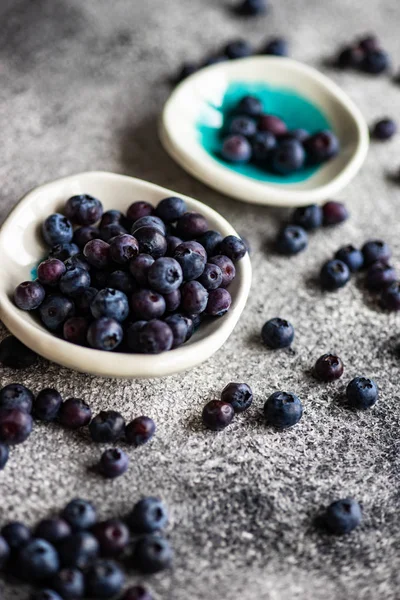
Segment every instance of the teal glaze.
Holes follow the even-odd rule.
[[[230,85],[227,89],[220,105],[206,102],[196,126],[199,141],[209,154],[216,160],[227,168],[243,175],[260,181],[278,184],[286,184],[297,183],[307,180],[321,167],[310,167],[286,176],[279,175],[263,170],[252,164],[234,164],[224,161],[220,156],[221,141],[220,130],[224,121],[224,117],[232,111],[242,97],[246,95],[254,95],[262,101],[264,108],[264,112],[276,115],[283,119],[287,124],[289,129],[303,128],[312,133],[324,129],[332,129],[331,124],[321,110],[307,99],[290,88],[282,87],[276,87],[260,82],[237,82]]]

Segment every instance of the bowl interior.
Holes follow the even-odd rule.
[[[163,198],[177,193],[134,178],[108,173],[87,173],[59,180],[35,189],[20,202],[5,221],[0,231],[0,247],[3,255],[0,288],[0,304],[1,316],[7,327],[26,344],[49,359],[79,370],[110,376],[143,377],[163,375],[186,369],[205,360],[226,340],[236,323],[244,307],[250,286],[251,276],[250,260],[247,256],[237,264],[237,275],[229,289],[232,296],[232,309],[222,318],[206,322],[183,347],[155,356],[103,352],[74,345],[58,338],[46,330],[34,316],[16,308],[11,299],[15,287],[22,281],[32,279],[31,274],[40,260],[46,256],[48,250],[42,241],[40,230],[41,224],[48,214],[62,211],[65,202],[71,195],[87,193],[99,198],[106,210],[114,208],[125,212],[131,203],[137,200],[144,200],[155,205]],[[209,207],[193,199],[180,195],[186,200],[189,210],[200,212],[208,219],[210,229],[219,230],[224,236],[236,233],[226,220]]]
[[[356,106],[336,84],[314,69],[290,59],[271,57],[257,57],[218,64],[202,70],[184,81],[173,93],[166,105],[163,116],[161,136],[168,150],[187,169],[212,185],[228,191],[228,185],[232,194],[243,199],[255,202],[285,204],[284,197],[292,199],[296,193],[305,198],[334,182],[338,185],[347,183],[348,177],[355,173],[363,161],[368,145],[368,130],[364,120]],[[296,177],[290,178],[268,177],[268,181],[259,181],[221,162],[204,147],[204,141],[208,136],[215,141],[217,137],[216,131],[221,127],[223,117],[222,110],[227,93],[236,88],[255,93],[260,86],[281,94],[281,100],[273,104],[270,111],[288,120],[291,127],[309,126],[315,120],[315,129],[323,128],[325,122],[338,136],[342,149],[337,157],[300,179]],[[290,94],[316,110],[306,115],[306,123],[302,123],[295,104],[290,107],[289,98]]]

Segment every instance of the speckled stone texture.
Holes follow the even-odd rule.
[[[235,18],[223,0],[112,0],[3,0],[0,10],[0,123],[2,156],[0,166],[0,220],[28,189],[57,177],[89,169],[103,169],[141,177],[210,203],[252,242],[254,281],[249,303],[233,335],[220,353],[194,371],[159,381],[126,381],[103,380],[71,372],[44,361],[24,373],[1,369],[1,386],[17,380],[37,391],[46,386],[56,386],[65,397],[82,396],[94,409],[119,408],[127,419],[146,413],[157,421],[157,435],[150,445],[132,451],[129,473],[114,481],[104,481],[89,469],[99,458],[103,447],[91,443],[86,433],[70,433],[54,425],[37,424],[28,442],[12,450],[9,464],[0,475],[0,523],[17,518],[31,523],[59,509],[76,494],[95,501],[102,518],[125,513],[142,494],[159,494],[171,509],[168,533],[176,552],[175,570],[148,579],[158,600],[398,600],[400,596],[399,443],[400,405],[399,360],[394,351],[399,332],[399,316],[379,313],[354,281],[339,293],[323,294],[313,280],[321,265],[341,244],[382,236],[393,246],[396,264],[400,266],[400,187],[388,177],[400,167],[400,137],[388,143],[373,143],[363,171],[342,194],[351,211],[351,219],[341,227],[312,234],[308,251],[290,260],[272,255],[268,245],[287,212],[241,204],[209,189],[182,171],[162,150],[156,136],[157,118],[170,89],[168,79],[185,59],[199,60],[232,38],[245,37],[260,45],[267,37],[281,32],[290,38],[292,56],[323,69],[355,99],[369,122],[384,115],[399,117],[400,89],[386,76],[375,78],[351,72],[340,73],[322,65],[340,43],[369,30],[377,31],[395,62],[400,58],[399,0],[273,0],[269,15],[254,21]],[[202,406],[232,380],[249,382],[255,393],[254,406],[225,431],[217,434],[203,430],[199,418]],[[322,506],[346,494],[361,501],[365,516],[361,527],[348,537],[333,539],[315,529],[314,518]],[[264,399],[277,389],[295,391],[304,402],[304,419],[292,430],[280,433],[267,428],[261,418]],[[363,374],[374,377],[382,390],[378,406],[365,413],[348,412],[340,402],[348,379]],[[277,315],[290,319],[297,330],[291,351],[271,352],[259,345],[259,331],[265,320]],[[309,371],[320,354],[331,351],[339,353],[346,365],[342,381],[329,385],[315,382]],[[0,581],[1,600],[23,600],[29,591]]]

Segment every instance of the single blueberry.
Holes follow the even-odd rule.
[[[225,55],[230,59],[234,59],[243,58],[253,55],[253,49],[249,43],[244,40],[236,40],[227,44],[224,51]]]
[[[186,212],[183,216],[178,219],[176,229],[177,235],[184,240],[191,240],[199,237],[207,231],[208,231],[208,224],[206,218],[202,215],[198,213],[194,212]]]
[[[39,581],[47,579],[56,573],[59,569],[60,564],[57,552],[51,544],[45,540],[37,538],[30,541],[19,551],[17,559],[18,563],[18,568],[24,579],[31,581]]]
[[[37,309],[43,302],[45,298],[45,290],[39,281],[26,281],[17,286],[14,292],[14,301],[17,307],[22,310],[29,311]]]
[[[64,322],[63,329],[63,335],[65,340],[72,343],[80,345],[86,345],[87,341],[87,334],[89,326],[89,320],[84,317],[71,317]]]
[[[62,293],[68,296],[73,297],[80,294],[86,288],[90,287],[91,280],[90,275],[87,270],[80,267],[76,267],[66,271],[61,277],[59,284],[59,288]]]
[[[307,206],[298,208],[293,212],[291,220],[294,224],[299,226],[308,231],[317,229],[322,226],[323,219],[322,210],[320,206],[314,204]]]
[[[134,548],[133,557],[133,563],[141,572],[151,574],[159,572],[170,567],[172,562],[173,556],[172,550],[167,540],[163,537],[157,534],[150,534],[140,537]]]
[[[357,377],[351,380],[346,389],[346,395],[348,403],[351,407],[364,410],[369,408],[377,402],[379,393],[377,384],[371,379],[364,377]]]
[[[95,506],[90,502],[80,498],[75,498],[68,503],[62,511],[61,515],[69,524],[74,531],[81,531],[89,529],[95,524],[97,519]]]
[[[86,243],[94,239],[100,239],[100,232],[97,228],[90,226],[84,226],[79,228],[74,231],[73,242],[82,250],[86,244]]]
[[[32,366],[36,363],[38,356],[35,352],[26,346],[14,336],[10,335],[3,339],[0,344],[0,362],[3,366],[14,369],[23,369]]]
[[[268,5],[267,0],[240,0],[239,4],[235,8],[235,12],[240,15],[245,16],[256,16],[266,13]]]
[[[288,41],[283,38],[273,38],[267,42],[262,53],[263,54],[277,56],[287,56],[289,52],[288,51]]]
[[[301,227],[294,225],[288,225],[281,230],[278,235],[276,241],[276,248],[279,253],[285,255],[295,255],[302,251],[307,247],[308,241],[308,236],[305,230]]]
[[[99,543],[101,556],[111,557],[120,555],[128,546],[130,541],[130,533],[126,524],[119,520],[115,519],[110,519],[96,524],[92,530],[92,531]]]
[[[205,266],[207,257],[205,249],[200,243],[193,241],[186,241],[188,242],[183,242],[175,249],[174,258],[179,264],[182,271],[182,276],[185,281],[189,281],[198,278],[203,273]]]
[[[364,260],[363,253],[352,245],[348,243],[348,245],[341,247],[335,254],[335,258],[345,263],[351,272],[356,272],[360,270],[364,264]]]
[[[51,247],[60,244],[71,242],[73,235],[73,228],[71,222],[63,215],[56,213],[47,217],[42,226],[42,232],[45,242]]]
[[[129,457],[125,452],[118,448],[112,448],[114,449],[109,449],[104,452],[103,453],[100,460],[100,470],[104,477],[109,478],[115,478],[122,475],[127,471],[129,464]]]
[[[130,261],[129,268],[130,272],[134,278],[135,282],[141,287],[148,287],[148,271],[151,266],[155,260],[152,256],[145,254],[141,254]]]
[[[91,266],[86,259],[83,254],[84,253],[80,253],[72,256],[65,260],[64,263],[66,270],[72,270],[76,268],[77,267],[84,269],[89,272],[91,271]]]
[[[129,313],[129,304],[127,296],[123,292],[109,288],[104,288],[98,292],[92,301],[91,306],[91,311],[92,315],[95,319],[99,319],[103,317],[114,319],[120,322],[124,321],[127,317]]]
[[[369,266],[373,263],[378,261],[385,262],[389,260],[392,254],[391,249],[387,243],[381,240],[370,240],[365,243],[361,249],[364,257],[364,262],[365,266]]]
[[[206,263],[203,272],[198,279],[201,284],[208,290],[213,290],[218,288],[222,283],[223,278],[221,269],[216,265],[210,263]]]
[[[378,290],[383,289],[393,283],[397,280],[397,276],[396,269],[392,266],[386,263],[380,262],[376,262],[371,265],[368,269],[365,282],[367,287],[371,290]]]
[[[394,120],[389,118],[385,118],[378,121],[374,124],[372,131],[372,135],[375,139],[382,140],[386,140],[391,138],[397,131],[397,126]]]
[[[128,235],[128,231],[125,229],[121,223],[112,223],[100,229],[100,238],[105,242],[110,243],[112,239],[118,236],[123,235]]]
[[[58,415],[60,423],[67,428],[74,430],[88,425],[91,419],[92,413],[88,404],[81,399],[75,398],[70,398],[61,404]]]
[[[235,134],[231,134],[224,139],[223,144],[221,150],[221,155],[223,159],[229,162],[238,163],[247,163],[251,159],[252,153],[252,148],[250,142],[242,135]]]
[[[161,500],[155,497],[146,497],[143,498],[135,504],[128,518],[128,525],[134,532],[139,534],[146,533],[152,533],[164,529],[168,521],[168,516],[166,508]]]
[[[398,281],[388,286],[382,293],[381,298],[381,302],[384,309],[391,311],[396,311],[400,310],[400,282]]]
[[[7,463],[9,458],[9,449],[7,445],[3,443],[0,443],[0,471],[3,470]],[[2,549],[1,542],[2,538],[0,536],[0,567],[1,569],[2,555]]]
[[[72,531],[70,526],[67,521],[59,517],[52,517],[54,518],[44,519],[38,523],[35,529],[35,537],[38,538],[44,539],[55,546],[70,535]]]
[[[131,297],[131,308],[133,315],[136,320],[148,320],[160,318],[165,313],[166,307],[165,299],[158,293],[147,289],[144,289],[134,292]]]
[[[123,330],[120,323],[115,319],[107,317],[101,317],[93,322],[89,327],[87,335],[87,341],[92,348],[105,351],[111,351],[118,347],[123,338]]]
[[[52,331],[56,331],[60,329],[65,321],[72,316],[74,316],[75,308],[73,301],[65,296],[55,294],[47,297],[40,306],[39,313],[41,320],[47,329]]]
[[[113,598],[122,591],[125,580],[125,575],[119,566],[113,561],[107,559],[103,559],[95,562],[90,568],[86,574],[85,581],[86,592],[89,597],[99,599],[106,599]]]
[[[103,228],[111,224],[116,224],[114,223],[120,224],[125,227],[125,224],[131,219],[127,219],[121,211],[113,209],[104,212],[100,221],[99,228]],[[138,216],[131,220],[136,220],[139,216]],[[141,217],[145,215],[140,215]]]
[[[177,310],[180,306],[181,302],[181,293],[180,289],[178,289],[166,294],[163,295],[166,305],[166,312],[173,312]]]
[[[373,34],[368,34],[359,39],[358,42],[359,47],[366,52],[372,51],[378,49],[380,49],[381,46],[379,41],[377,37]]]
[[[315,375],[321,380],[326,382],[330,382],[340,378],[343,374],[344,368],[342,360],[337,355],[329,354],[324,354],[317,360],[314,369]]]
[[[390,60],[388,54],[384,51],[380,49],[376,49],[365,53],[360,65],[361,69],[366,72],[372,74],[379,74],[385,71],[389,68],[390,64]]]
[[[247,115],[247,116],[255,118],[259,117],[262,114],[263,108],[262,102],[255,96],[248,95],[241,98],[237,105],[236,110],[237,114]]]
[[[16,445],[24,442],[28,438],[32,431],[33,424],[31,415],[24,410],[17,408],[0,408],[0,442],[10,445]]]
[[[229,404],[234,408],[235,413],[239,413],[243,412],[248,409],[251,405],[253,400],[253,393],[249,385],[245,383],[237,383],[231,382],[225,386],[221,394],[221,401]]]
[[[49,254],[49,258],[54,258],[64,262],[73,256],[79,253],[80,249],[75,243],[64,243],[53,246]]]
[[[50,582],[53,589],[60,594],[63,600],[77,600],[81,598],[85,595],[85,582],[83,573],[75,568],[67,567],[62,569],[54,576],[52,578]]]
[[[139,245],[135,237],[131,235],[127,234],[120,234],[110,240],[110,255],[113,261],[119,264],[127,264],[134,257],[138,255],[139,251]]]
[[[108,410],[106,411],[102,411],[96,416],[92,420],[89,426],[89,430],[92,440],[99,443],[111,443],[117,441],[123,434],[125,427],[125,420],[119,412],[112,410]]]
[[[234,262],[236,262],[243,258],[247,250],[245,245],[242,239],[237,237],[233,235],[229,235],[222,240],[219,246],[219,250],[220,254],[224,255],[231,259]]]
[[[271,133],[276,137],[280,137],[287,133],[288,129],[286,123],[282,119],[275,115],[269,114],[264,114],[260,116],[258,125],[258,129],[263,132],[266,131]]]
[[[104,269],[109,265],[110,261],[110,245],[106,242],[100,239],[93,239],[88,242],[83,249],[83,253],[87,261],[94,267],[98,269]]]
[[[99,543],[93,534],[86,531],[78,531],[61,541],[58,547],[58,550],[61,563],[64,567],[83,569],[87,569],[97,558],[99,554]]]
[[[302,416],[303,410],[301,401],[295,394],[279,391],[272,394],[265,403],[264,408],[264,413],[267,423],[279,429],[284,429],[292,426],[299,422]]]
[[[182,239],[172,235],[168,235],[170,236],[166,236],[167,245],[167,249],[166,256],[170,256],[173,257],[174,255],[175,249],[181,244],[183,240]]]
[[[52,388],[45,388],[39,392],[33,404],[33,414],[35,418],[45,421],[53,421],[58,415],[59,410],[62,403],[62,398],[59,392]]]
[[[243,136],[247,138],[252,138],[255,134],[257,130],[257,125],[255,120],[248,116],[244,115],[242,116],[236,116],[232,118],[227,129],[227,133],[231,135],[238,135]]]
[[[156,427],[154,421],[150,417],[144,416],[140,416],[131,421],[125,428],[125,433],[126,441],[131,444],[138,446],[142,445],[148,442],[153,436],[155,432]]]
[[[39,281],[42,285],[55,286],[57,285],[61,277],[65,273],[66,269],[65,264],[61,261],[55,258],[51,258],[44,261],[39,264],[37,272]]]
[[[191,337],[193,330],[193,324],[190,318],[186,316],[176,313],[166,318],[165,321],[171,329],[173,334],[173,343],[172,348],[178,347],[187,341]]]
[[[286,175],[299,170],[303,168],[305,160],[305,152],[302,144],[296,140],[287,140],[279,143],[275,150],[273,150],[271,158],[271,165],[273,170],[277,173],[282,175]]]
[[[345,286],[350,279],[351,274],[347,265],[339,259],[334,259],[326,262],[322,267],[320,273],[320,280],[323,288],[330,291],[336,290]]]
[[[127,295],[131,294],[136,288],[136,286],[133,278],[130,274],[125,271],[120,270],[116,270],[109,274],[107,278],[107,288],[111,288],[122,292]]]
[[[32,404],[34,399],[34,395],[28,388],[21,384],[13,383],[3,387],[0,391],[0,409],[4,408],[9,409],[17,408],[30,413],[32,409]]]
[[[263,342],[269,347],[273,349],[278,349],[287,347],[292,344],[294,337],[294,329],[290,322],[284,319],[278,318],[272,318],[263,325],[261,333]]]
[[[165,236],[160,232],[158,228],[145,226],[147,227],[142,227],[135,232],[135,236],[139,244],[139,249],[141,254],[147,254],[151,256],[155,259],[165,255],[167,250],[167,242]]]
[[[182,309],[189,314],[200,314],[206,310],[208,299],[208,291],[197,281],[189,281],[183,285],[181,291],[182,295],[181,302]]]
[[[160,201],[156,208],[156,214],[160,219],[166,223],[172,223],[176,221],[181,217],[187,212],[187,208],[186,203],[182,198],[176,197],[169,197]]]
[[[235,279],[236,274],[236,270],[234,265],[231,259],[227,256],[218,254],[218,255],[210,257],[208,261],[211,264],[217,265],[220,269],[222,274],[222,280],[221,287],[227,288],[231,282]]]
[[[346,68],[359,68],[364,57],[364,51],[358,46],[346,46],[341,48],[336,58],[335,63],[337,67],[345,69]]]
[[[152,204],[142,201],[137,201],[130,205],[127,212],[127,219],[133,223],[142,217],[152,215],[154,212],[154,208]]]
[[[205,250],[208,256],[212,256],[216,254],[216,250],[219,244],[223,239],[220,233],[216,231],[212,230],[208,230],[197,239],[200,244]]]
[[[276,138],[271,132],[267,131],[258,131],[253,137],[251,141],[252,149],[252,157],[255,163],[257,163],[261,166],[266,167],[269,163],[272,156],[272,151],[276,149],[277,143]]]
[[[218,400],[212,400],[205,405],[202,412],[202,420],[204,425],[209,429],[215,431],[219,431],[225,429],[233,420],[235,412],[233,406],[229,403]]]
[[[98,221],[99,221],[103,213],[103,208],[101,202],[97,199],[87,194],[82,194],[71,197],[67,201],[65,207],[65,214],[71,221],[79,225],[92,225]]]
[[[328,130],[324,130],[309,136],[304,142],[304,147],[311,162],[318,164],[325,162],[333,158],[339,153],[340,147],[339,140],[333,132]]]
[[[133,223],[131,230],[131,234],[134,236],[138,230],[144,227],[150,227],[156,229],[164,236],[165,236],[167,232],[165,223],[160,217],[153,215],[149,215],[151,216],[146,216],[142,217]]]
[[[207,303],[205,311],[207,315],[214,317],[220,317],[224,315],[230,308],[232,301],[231,295],[226,289],[222,288],[211,290],[209,291]]]
[[[165,323],[156,319],[152,319],[141,328],[138,334],[139,336],[139,343],[138,352],[150,354],[157,354],[171,349],[174,341],[173,334],[171,328]]]
[[[349,215],[348,211],[344,204],[339,202],[333,201],[328,201],[322,206],[323,216],[323,226],[329,226],[338,224],[348,219]]]
[[[171,293],[179,288],[183,280],[183,275],[181,266],[178,261],[170,257],[162,257],[157,259],[149,269],[148,274],[148,281],[151,288],[157,292],[164,294]]]
[[[24,546],[30,541],[32,537],[30,529],[22,523],[15,521],[6,524],[1,530],[1,535],[4,540],[11,551],[15,551],[18,550]]]
[[[356,501],[350,498],[345,498],[334,502],[328,506],[323,517],[324,524],[329,531],[334,534],[341,535],[349,533],[359,525],[362,519],[362,514],[360,506]]]

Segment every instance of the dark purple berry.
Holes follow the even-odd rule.
[[[381,302],[384,309],[391,311],[396,311],[400,310],[400,282],[397,281],[388,286],[382,293],[381,298]]]
[[[382,140],[386,140],[391,138],[397,131],[397,126],[394,120],[389,118],[385,118],[378,121],[374,124],[372,131],[372,135],[375,139]]]
[[[36,353],[21,342],[14,336],[10,335],[3,339],[0,344],[0,363],[5,367],[16,369],[23,369],[32,366],[36,363],[38,357]]]
[[[345,263],[348,267],[351,272],[357,272],[363,267],[364,263],[364,258],[362,252],[354,247],[353,245],[349,244],[339,249],[335,254],[335,258]]]
[[[134,223],[139,219],[145,216],[149,216],[154,213],[154,209],[153,205],[143,201],[137,201],[130,205],[127,212],[127,217],[130,221]]]
[[[165,299],[158,293],[148,289],[144,289],[133,293],[131,297],[131,308],[134,318],[138,320],[148,320],[160,318],[165,313],[166,307]]]
[[[166,223],[172,223],[176,221],[186,213],[187,209],[186,202],[182,199],[178,197],[169,197],[160,201],[155,211],[156,215]]]
[[[308,137],[304,142],[304,147],[310,160],[317,164],[325,162],[336,156],[339,152],[340,146],[338,139],[332,131],[326,130],[315,133]]]
[[[288,225],[281,230],[278,235],[276,241],[276,249],[280,254],[287,255],[295,255],[302,251],[307,247],[308,241],[308,236],[305,230],[301,227],[294,225]]]
[[[48,541],[37,538],[30,541],[19,551],[17,559],[20,572],[24,579],[35,582],[47,579],[59,571],[60,564],[58,555],[56,550]]]
[[[93,441],[99,443],[111,443],[116,441],[123,436],[125,425],[125,420],[119,412],[112,410],[108,410],[106,411],[102,411],[95,417],[94,417],[89,426],[89,431]]]
[[[166,305],[166,312],[173,312],[178,309],[181,303],[181,293],[180,289],[178,289],[174,291],[164,295],[163,294]]]
[[[268,114],[262,114],[259,120],[258,129],[262,132],[266,131],[271,133],[276,137],[282,136],[287,133],[288,129],[286,124],[283,120],[278,117],[274,115]]]
[[[141,572],[150,574],[159,572],[168,568],[171,566],[173,555],[172,550],[166,539],[156,534],[150,534],[139,538],[134,548],[133,557],[133,563]]]
[[[369,51],[365,53],[360,66],[362,70],[368,73],[373,74],[379,74],[387,70],[390,64],[389,56],[386,52],[380,49],[374,49],[376,50]]]
[[[57,285],[59,281],[61,276],[66,272],[66,268],[63,262],[59,260],[54,258],[50,258],[42,262],[38,267],[38,279],[40,283],[44,285],[53,286]]]
[[[231,305],[232,301],[231,295],[226,289],[222,288],[217,289],[209,291],[208,299],[205,311],[207,315],[215,317],[220,317],[224,315],[229,309]]]
[[[122,475],[127,471],[129,463],[129,458],[125,452],[118,448],[114,448],[105,451],[102,455],[100,461],[100,470],[104,477],[109,478],[115,478]]]
[[[0,442],[10,445],[14,445],[22,443],[28,438],[32,430],[33,423],[31,415],[24,410],[17,408],[0,408]]]
[[[241,238],[239,238],[233,235],[229,235],[223,239],[219,246],[219,250],[220,254],[224,255],[231,259],[234,262],[236,262],[243,258],[246,253],[246,247]]]
[[[230,404],[236,413],[240,413],[246,410],[251,406],[253,399],[253,394],[251,389],[249,385],[245,383],[237,383],[231,382],[224,388],[221,394],[221,400],[222,402]]]
[[[173,334],[171,328],[164,322],[154,319],[144,325],[139,332],[139,347],[138,352],[150,354],[157,354],[171,349],[173,344]]]
[[[141,352],[140,336],[140,332],[147,323],[148,322],[143,320],[141,321],[137,321],[129,325],[126,331],[126,340],[128,348],[133,352]]]
[[[139,286],[144,287],[148,287],[148,271],[151,266],[155,260],[152,256],[145,254],[141,254],[133,259],[132,259],[129,265],[129,269],[135,281]]]
[[[61,404],[59,411],[59,420],[62,425],[70,429],[74,430],[88,425],[92,417],[92,413],[89,405],[82,400],[77,398],[70,398]],[[66,518],[64,513],[64,518]]]
[[[59,286],[60,291],[65,295],[73,297],[80,294],[86,288],[90,287],[91,280],[90,275],[87,270],[80,267],[75,267],[65,272],[60,279]]]
[[[302,144],[296,140],[289,140],[285,141],[282,141],[272,153],[271,158],[271,164],[274,171],[279,174],[286,175],[299,170],[303,168],[305,160],[305,152]]]
[[[165,321],[171,329],[173,334],[173,344],[172,348],[178,347],[187,341],[191,336],[193,332],[193,324],[190,318],[186,316],[179,314],[175,314],[166,318]]]
[[[79,253],[79,247],[74,243],[63,243],[54,246],[49,253],[49,258],[54,258],[64,262],[73,256]]]
[[[131,421],[125,428],[125,433],[126,441],[131,444],[138,446],[142,445],[148,442],[153,436],[155,432],[156,427],[154,421],[150,417],[144,416],[140,416]]]
[[[151,288],[152,289],[162,294],[166,294],[177,290],[180,286],[183,280],[183,275],[181,266],[174,258],[168,257],[162,257],[157,259],[149,269],[148,274],[148,281]]]
[[[42,226],[42,231],[43,237],[47,245],[51,247],[61,244],[71,242],[73,235],[73,228],[71,222],[63,215],[55,213],[49,216],[44,222]]]
[[[73,196],[66,202],[65,211],[66,216],[73,222],[79,225],[92,225],[98,221],[99,221],[103,213],[103,208],[101,203],[98,199],[86,194]]]
[[[139,244],[139,249],[141,254],[147,254],[151,256],[155,259],[165,255],[167,248],[167,241],[163,234],[156,227],[149,227],[142,227],[135,232],[135,236]]]
[[[100,223],[99,228],[103,228],[111,224],[115,224],[116,223],[125,226],[126,218],[122,212],[118,210],[113,209],[103,213]]]
[[[184,281],[188,281],[198,278],[202,273],[204,269],[206,261],[206,253],[204,248],[198,242],[188,241],[189,242],[184,242],[177,247],[174,253],[174,257],[181,267]]]
[[[361,248],[364,258],[364,265],[369,266],[375,262],[379,261],[381,262],[385,262],[389,260],[392,254],[391,249],[387,243],[381,240],[370,240],[363,245],[362,250]]]
[[[87,317],[91,315],[90,306],[92,301],[98,292],[97,288],[91,287],[84,289],[79,295],[74,298],[75,303],[77,312],[81,315]]]
[[[100,232],[97,228],[90,226],[84,226],[79,228],[74,231],[73,242],[82,250],[86,244],[90,241],[94,239],[100,239]]]
[[[202,419],[205,426],[214,431],[218,431],[227,427],[232,421],[235,413],[233,406],[229,403],[217,400],[212,400],[204,406],[202,414]]]
[[[228,287],[235,277],[236,273],[235,267],[231,259],[226,256],[222,255],[216,255],[218,256],[213,256],[207,261],[210,263],[216,265],[220,268],[222,275],[222,282],[221,287]]]
[[[247,163],[251,158],[252,154],[252,150],[250,142],[242,135],[232,134],[225,138],[221,150],[221,155],[223,159],[229,162],[236,163]]]
[[[51,585],[57,593],[59,593],[64,600],[77,600],[84,597],[85,591],[85,586],[84,575],[79,569],[68,567],[60,570],[51,580]]]
[[[74,316],[75,311],[75,307],[72,300],[64,296],[54,294],[49,296],[45,299],[40,307],[39,312],[41,320],[47,329],[52,331],[56,331],[60,329],[65,321],[72,316]]]
[[[61,514],[64,519],[69,523],[73,531],[81,531],[89,529],[95,524],[97,519],[96,510],[93,504],[86,500],[79,498],[73,498],[64,508]]]
[[[206,310],[208,298],[208,291],[197,281],[189,281],[183,285],[181,291],[182,295],[181,302],[182,309],[189,314],[200,314]]]
[[[253,137],[251,141],[252,149],[252,157],[254,161],[262,167],[266,167],[271,158],[273,149],[275,150],[277,143],[275,135],[268,131],[258,131]]]
[[[278,429],[285,429],[294,425],[300,421],[303,412],[302,403],[296,394],[279,391],[272,394],[265,403],[264,408],[264,415],[268,424]]]
[[[24,524],[20,522],[16,521],[12,521],[5,525],[1,530],[1,536],[6,542],[10,550],[14,551],[18,550],[27,544],[31,540],[32,536],[30,529]]]
[[[118,347],[123,338],[123,330],[119,322],[115,319],[107,317],[101,317],[93,322],[89,327],[87,335],[87,340],[90,346],[96,349],[106,351],[111,351]]]
[[[67,521],[59,517],[52,517],[54,518],[45,519],[39,522],[36,526],[34,536],[38,538],[44,539],[49,542],[55,546],[70,535],[72,531],[70,526]]]
[[[198,279],[205,289],[209,290],[213,290],[218,288],[222,283],[222,278],[223,280],[221,269],[216,265],[210,263],[206,263],[203,272]]]
[[[84,317],[71,317],[64,322],[63,329],[63,335],[65,340],[72,343],[80,345],[86,345],[88,328],[89,328],[89,320]]]
[[[348,219],[349,215],[348,211],[344,204],[336,201],[328,201],[322,206],[323,216],[323,226],[329,226],[338,224]]]
[[[58,415],[59,410],[62,403],[62,398],[59,392],[52,388],[45,388],[39,392],[33,404],[33,414],[35,418],[45,421],[53,421]]]
[[[272,318],[263,325],[261,333],[262,340],[269,348],[276,349],[284,348],[289,346],[292,344],[294,337],[294,329],[290,322],[284,319],[278,318]]]
[[[98,292],[92,301],[91,306],[91,311],[93,318],[98,319],[105,317],[110,318],[120,322],[124,321],[127,317],[129,313],[129,305],[127,296],[123,292],[109,288],[104,288]]]
[[[184,240],[191,240],[197,238],[203,234],[208,230],[208,224],[206,218],[200,214],[195,212],[187,212],[178,220],[176,228],[177,235]]]
[[[208,256],[214,256],[216,252],[217,248],[219,244],[223,239],[220,233],[212,230],[208,230],[197,239],[200,244],[205,250]]]
[[[350,279],[351,274],[347,265],[339,259],[334,259],[326,262],[322,267],[320,273],[320,281],[323,288],[330,291],[336,290],[345,286]]]
[[[175,236],[168,236],[166,237],[167,245],[167,250],[166,255],[169,256],[174,256],[175,249],[182,243],[181,239]]]
[[[159,531],[166,527],[168,520],[168,516],[166,508],[162,501],[158,498],[154,497],[144,497],[135,504],[128,518],[128,524],[132,531],[137,534],[152,533]]]
[[[364,57],[364,51],[358,46],[348,46],[341,49],[336,59],[336,65],[340,68],[359,68]]]
[[[106,521],[98,523],[95,525],[92,531],[99,543],[101,556],[111,557],[120,555],[128,546],[130,541],[130,533],[128,527],[122,521],[115,519],[111,519]]]
[[[120,593],[123,587],[125,579],[124,573],[116,563],[110,560],[102,559],[94,563],[90,568],[86,574],[85,581],[86,593],[89,597],[99,599],[97,600],[113,598]]]
[[[139,245],[135,237],[128,234],[121,234],[110,240],[110,255],[113,261],[119,264],[127,264],[133,258],[138,255],[139,251]]]
[[[129,296],[136,288],[136,286],[133,278],[130,274],[126,272],[121,270],[117,270],[109,274],[107,278],[107,287],[120,291]]]
[[[58,547],[61,564],[65,567],[76,568],[83,570],[88,568],[97,558],[99,554],[99,544],[94,535],[86,531],[78,531],[63,540],[62,540]]]
[[[257,130],[257,125],[255,120],[248,116],[244,115],[245,116],[239,116],[233,117],[228,126],[227,133],[231,135],[238,135],[243,136],[247,138],[252,138],[255,134]]]
[[[267,42],[262,53],[267,55],[280,56],[288,56],[288,45],[287,41],[283,38],[273,38]]]
[[[28,388],[21,384],[12,383],[4,387],[0,390],[0,409],[10,409],[17,408],[30,413],[32,409],[32,405],[34,398],[33,393]]]
[[[257,16],[265,13],[267,9],[268,5],[266,0],[240,0],[239,4],[235,8],[235,12],[240,15],[245,16]]]
[[[326,382],[330,382],[340,378],[342,376],[344,368],[341,359],[337,355],[329,354],[324,354],[317,360],[315,366],[314,371],[317,377],[321,380]]]
[[[379,290],[389,286],[397,280],[397,276],[396,269],[392,266],[386,263],[376,262],[371,265],[368,270],[366,276],[366,284],[369,289],[374,290]]]
[[[80,253],[72,256],[65,261],[64,264],[67,270],[72,270],[76,268],[77,267],[84,269],[89,272],[90,272],[91,268],[90,264],[89,264],[82,253]]]
[[[17,307],[22,310],[29,311],[37,309],[42,303],[45,297],[45,290],[39,281],[26,281],[17,286],[14,292],[14,301]]]
[[[323,216],[321,207],[317,205],[313,204],[308,206],[302,207],[297,208],[293,213],[291,220],[295,225],[299,226],[308,231],[317,229],[322,226]]]
[[[135,235],[138,230],[144,227],[149,227],[158,230],[164,237],[166,234],[166,226],[163,220],[157,216],[152,215],[150,216],[146,216],[141,218],[134,222],[132,226],[131,231],[132,235]]]
[[[106,242],[100,239],[93,239],[86,244],[83,250],[83,253],[88,262],[94,267],[98,269],[103,269],[107,267],[110,262],[110,245]]]
[[[100,229],[100,237],[104,242],[110,243],[112,239],[120,235],[128,235],[128,231],[119,223],[112,223]]]

